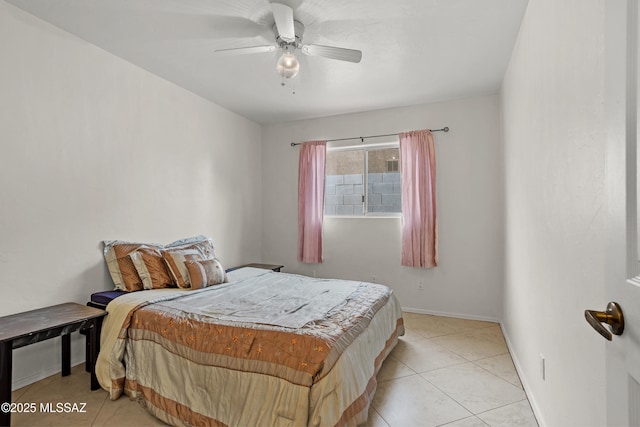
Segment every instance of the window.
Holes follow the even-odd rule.
[[[399,166],[399,147],[397,143],[371,145],[355,147],[339,147],[327,149],[326,162],[325,205],[325,216],[352,216],[391,215],[395,216],[401,213],[401,180]]]
[[[394,158],[390,160],[386,160],[387,166],[386,172],[399,172],[399,159]]]

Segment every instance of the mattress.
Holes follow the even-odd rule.
[[[381,285],[350,281],[318,279],[260,269],[244,268],[229,273],[230,283],[199,290],[162,289],[131,293],[117,298],[108,307],[109,315],[104,322],[96,373],[101,384],[114,400],[124,394],[139,401],[155,416],[172,425],[355,425],[365,421],[376,386],[376,373],[404,330],[400,307],[392,291]]]
[[[91,294],[90,301],[94,303],[106,306],[114,299],[121,296],[126,294],[126,292],[121,290],[114,290],[110,291],[106,291],[98,292]]]

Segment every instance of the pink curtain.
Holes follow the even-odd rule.
[[[402,179],[402,266],[428,268],[438,266],[437,245],[436,191],[435,186],[436,172],[434,139],[430,130],[418,130],[399,134],[400,144],[400,164]]]
[[[309,263],[322,263],[322,236],[325,184],[326,148],[326,141],[312,141],[303,143],[300,145],[299,160],[298,207],[298,261]]]

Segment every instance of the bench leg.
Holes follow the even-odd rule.
[[[81,328],[81,332],[85,337],[85,371],[89,373],[91,372],[90,365],[90,341],[89,332],[87,327],[86,327],[82,329]]]
[[[71,353],[70,338],[70,334],[66,334],[61,336],[62,340],[62,376],[67,376],[71,374]]]
[[[12,351],[13,343],[11,341],[0,343],[0,402],[3,406],[3,410],[0,410],[0,426],[10,426],[11,411],[5,411],[7,403],[11,404],[12,372]]]
[[[95,390],[100,388],[95,371],[95,367],[99,351],[101,326],[102,322],[102,318],[98,318],[93,320],[88,332],[89,332],[88,338],[89,342],[89,359],[87,362],[89,365],[91,376],[91,390]]]

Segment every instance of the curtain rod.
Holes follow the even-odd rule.
[[[332,139],[326,140],[326,142],[333,142],[349,140],[355,139],[359,139],[363,142],[364,139],[367,138],[383,137],[390,136],[396,136],[399,134],[395,133],[393,134],[386,134],[374,135],[355,137],[346,138]],[[436,130],[428,129],[432,132],[445,132],[445,133],[449,131],[449,127],[445,127],[441,129],[434,129]],[[292,142],[291,145],[292,147],[303,144],[301,143],[296,143]]]

